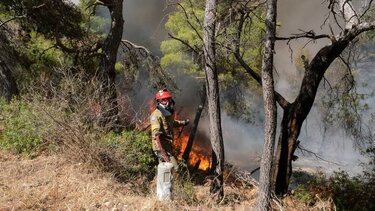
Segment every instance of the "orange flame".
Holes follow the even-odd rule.
[[[202,170],[206,171],[210,169],[211,165],[211,161],[208,151],[203,148],[195,144],[192,148],[191,152],[190,152],[188,161],[188,165],[192,167],[197,167],[201,170]],[[186,148],[189,137],[190,134],[184,130],[178,138],[179,133],[180,135],[181,129],[177,128],[175,132],[174,148],[178,150],[178,156],[177,156],[179,160],[182,159],[183,154]],[[195,166],[198,165],[200,166]]]

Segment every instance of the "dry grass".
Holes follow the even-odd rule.
[[[17,156],[5,151],[0,151],[0,210],[106,210],[111,210],[116,207],[119,210],[218,210],[247,210],[252,204],[244,200],[242,204],[222,205],[215,205],[207,196],[209,186],[203,186],[197,187],[197,195],[201,205],[189,205],[180,201],[175,201],[167,204],[156,201],[153,196],[136,196],[131,185],[119,183],[109,174],[98,172],[93,170],[83,163],[72,163],[61,155],[56,155],[50,156],[42,155],[34,159],[29,159],[21,156]],[[227,197],[237,198],[240,193],[228,186],[226,189]],[[248,196],[253,195],[250,190]]]
[[[114,179],[112,175],[94,170],[84,163],[73,163],[60,154],[54,155],[42,155],[34,159],[29,159],[24,157],[11,154],[5,151],[0,151],[0,211],[11,210],[251,210],[255,203],[257,189],[249,186],[241,188],[233,183],[225,185],[225,198],[223,202],[218,205],[214,203],[208,195],[209,189],[209,185],[198,186],[194,186],[197,202],[193,204],[178,200],[168,203],[162,203],[155,200],[154,194],[151,190],[151,195],[145,196],[140,196],[136,194],[136,186],[126,183],[121,183]],[[310,207],[290,198],[285,198],[281,203],[284,205],[280,208],[277,204],[273,204],[274,210],[329,210],[323,202],[314,207]]]

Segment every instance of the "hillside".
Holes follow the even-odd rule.
[[[250,187],[244,188],[235,187],[231,184],[226,185],[226,194],[225,201],[220,205],[214,205],[210,199],[206,196],[209,189],[209,186],[198,186],[194,187],[198,200],[196,204],[189,204],[180,200],[176,200],[169,204],[164,204],[155,200],[153,193],[149,194],[137,193],[136,181],[134,184],[124,184],[117,181],[109,174],[95,171],[90,168],[87,164],[81,163],[72,163],[61,154],[53,155],[42,155],[32,159],[15,155],[2,150],[0,153],[0,187],[1,191],[0,204],[0,210],[95,210],[250,210],[255,201],[256,193],[256,189]],[[318,203],[314,206],[308,207],[297,201],[286,198],[283,203],[285,203],[283,209],[274,203],[275,210],[318,210],[323,207],[327,204]]]

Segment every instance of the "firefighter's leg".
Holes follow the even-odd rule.
[[[178,164],[177,160],[174,156],[170,155],[170,157],[169,155],[170,161],[173,165],[174,171],[177,172],[178,170]]]

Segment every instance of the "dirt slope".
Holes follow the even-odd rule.
[[[199,201],[199,205],[190,205],[176,201],[168,204],[164,204],[156,201],[153,193],[149,196],[137,196],[132,189],[131,185],[117,182],[110,174],[100,173],[94,171],[84,164],[80,163],[71,163],[61,155],[47,156],[43,155],[33,159],[29,159],[21,156],[17,156],[0,150],[0,211],[11,210],[251,210],[255,202],[256,190],[247,188],[240,189],[227,185],[225,189],[226,195],[224,205],[216,205],[209,199],[207,194],[209,190],[209,186],[200,186],[194,187]],[[290,200],[285,200],[283,210],[316,210],[307,207],[303,204]],[[274,210],[280,210],[279,205],[273,204]]]

